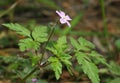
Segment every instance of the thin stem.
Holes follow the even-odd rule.
[[[57,23],[56,22],[53,26],[53,27],[48,38],[47,42],[46,42],[44,47],[42,53],[40,61],[41,64],[45,51],[47,51],[45,49],[48,44],[48,43],[50,39],[54,33],[55,29],[55,27]]]
[[[37,66],[26,76],[25,77],[23,80],[25,80],[32,74],[37,70],[38,66]]]
[[[102,11],[102,15],[104,27],[104,36],[107,38],[109,34],[108,32],[107,25],[106,17],[105,12],[105,5],[104,7],[105,3],[104,5],[104,0],[100,0],[101,9]]]

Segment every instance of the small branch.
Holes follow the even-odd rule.
[[[22,79],[20,83],[22,83],[30,76],[37,70],[38,66],[38,64],[31,72]]]

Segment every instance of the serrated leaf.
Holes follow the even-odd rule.
[[[32,66],[35,66],[36,64],[36,62],[37,64],[40,59],[40,56],[33,55],[29,57],[31,57]]]
[[[60,74],[62,73],[62,65],[58,58],[54,57],[51,57],[47,60],[52,64],[50,64],[52,68],[52,69],[55,73],[55,76],[57,80],[60,78]]]
[[[15,23],[16,24],[10,23],[6,24],[3,24],[3,26],[5,26],[10,29],[16,31],[16,33],[17,33],[24,36],[29,36],[30,38],[30,31],[24,27],[19,24]]]
[[[57,50],[54,49],[56,48],[50,47],[46,47],[46,49],[47,49],[53,53],[55,55],[59,54],[58,53]]]
[[[111,73],[116,75],[120,76],[120,65],[116,64],[115,62],[111,61],[110,64],[109,69]]]
[[[79,44],[75,39],[71,37],[70,39],[71,43],[73,46],[74,47],[78,50],[79,48]]]
[[[91,60],[87,57],[85,53],[81,52],[77,52],[75,55],[77,60],[80,65],[82,65],[82,68],[85,74],[87,74],[90,79],[91,79],[92,83],[99,83],[99,79],[100,81],[98,74],[98,69],[95,64],[91,62]]]
[[[43,42],[47,41],[48,38],[46,37],[48,36],[47,31],[47,27],[45,26],[37,26],[37,28],[36,26],[32,32],[32,36],[34,39],[34,40],[39,42]]]
[[[67,54],[63,54],[62,56],[61,54],[60,60],[67,68],[67,69],[72,76],[71,65],[72,67],[72,62],[69,60],[73,57]]]
[[[82,62],[82,68],[85,74],[87,74],[90,79],[91,79],[92,83],[100,83],[99,75],[98,74],[98,70],[97,66],[93,63],[87,61],[87,60],[84,60],[83,64]]]
[[[79,51],[79,50],[84,51],[89,51],[95,47],[94,44],[93,44],[85,39],[81,37],[77,40],[79,41],[77,41],[73,38],[70,38],[71,43],[76,50]]]
[[[86,54],[81,52],[77,52],[75,55],[77,60],[79,64],[83,64],[84,60],[86,56]]]
[[[40,43],[37,42],[32,40],[33,39],[27,38],[26,39],[22,39],[20,40],[18,45],[19,45],[21,51],[24,51],[28,49],[33,49],[37,50],[39,47]]]
[[[54,48],[58,50],[59,52],[63,52],[63,49],[64,51],[67,47],[67,43],[66,38],[67,37],[63,36],[61,37],[57,40],[57,44],[53,46],[55,47]]]
[[[64,54],[65,49],[67,48],[67,43],[66,38],[67,37],[63,36],[59,38],[56,43],[54,43],[53,47],[47,47],[47,49],[51,51],[51,53],[52,51],[54,55],[59,56],[62,54]]]
[[[66,47],[67,49],[67,43],[66,38],[67,37],[63,36],[59,38],[56,43],[54,43],[53,47],[47,47],[48,50],[52,52],[55,56],[52,58],[55,58],[56,57],[59,61],[65,65],[70,73],[71,73],[71,68],[72,64],[70,60],[72,58],[69,54],[65,53]],[[62,65],[62,64],[61,63],[61,65]]]
[[[92,56],[93,60],[103,64],[109,67],[109,63],[108,65],[104,57],[96,52],[94,51],[92,51],[92,52],[88,54],[88,55]]]
[[[95,47],[96,46],[87,40],[81,37],[78,39],[80,45],[83,46],[88,47],[94,49]]]
[[[69,61],[72,57],[71,56],[67,54],[63,54],[60,58],[62,62],[66,65],[71,65],[73,64]]]

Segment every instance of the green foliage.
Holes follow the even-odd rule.
[[[91,79],[92,83],[100,83],[100,80],[98,74],[98,70],[97,66],[93,63],[86,60],[83,60],[82,67],[83,70],[85,74],[87,74],[90,79]]]
[[[11,23],[7,23],[9,24],[2,24],[12,30],[16,31],[16,33],[17,33],[24,36],[29,36],[30,38],[30,31],[24,27],[16,23],[15,24]]]
[[[42,43],[47,41],[47,35],[48,37],[47,31],[47,27],[45,26],[36,26],[32,31],[32,33],[30,33],[30,31],[22,26],[16,23],[15,24],[11,23],[7,23],[9,24],[2,24],[5,26],[12,30],[13,30],[17,33],[23,36],[28,37],[20,40],[18,45],[19,45],[21,51],[24,51],[28,49],[33,49],[38,50],[38,49],[41,44]]]
[[[31,52],[29,55],[32,65],[33,66],[35,66],[40,59],[40,55],[33,55]]]
[[[95,51],[90,51],[92,52],[88,54],[93,60],[94,61],[97,63],[101,63],[107,66],[108,68],[109,66],[109,65],[106,61],[106,60],[103,56],[99,54]]]
[[[37,42],[43,43],[43,42],[47,41],[47,35],[48,37],[47,31],[47,27],[45,26],[36,26],[32,32],[32,36],[34,40],[35,41],[39,41]]]
[[[77,52],[76,55],[75,55],[78,62],[78,63],[82,65],[82,68],[85,74],[87,74],[90,79],[91,79],[93,83],[99,83],[100,80],[98,74],[98,69],[95,64],[91,62],[90,58],[87,57],[85,53],[79,52]]]
[[[33,49],[37,50],[39,47],[40,43],[32,40],[33,39],[27,38],[26,39],[22,39],[20,40],[18,45],[19,45],[21,51],[24,51],[28,49]]]
[[[62,65],[58,58],[54,57],[50,57],[48,61],[52,64],[51,65],[52,68],[55,73],[56,79],[59,79],[60,77],[61,72],[62,74]]]
[[[22,71],[16,70],[17,76],[21,78],[22,80],[28,73],[29,75],[29,71],[30,73],[33,69],[33,67],[32,67],[29,65],[25,67],[24,68]]]
[[[91,52],[95,47],[92,43],[81,37],[79,38],[78,39],[78,43],[74,38],[70,38],[71,42],[71,43],[75,49],[74,52],[75,50],[75,55],[78,62],[82,67],[83,72],[88,75],[89,78],[91,79],[92,83],[100,83],[100,81],[98,73],[98,69],[94,62],[92,62],[93,57],[91,56],[97,56],[99,55],[97,53],[93,52]],[[98,57],[96,58],[95,59],[101,60],[99,61],[104,62],[104,59],[101,59]],[[90,52],[92,53],[89,53]]]
[[[50,66],[53,71],[54,71],[56,79],[58,80],[59,79],[61,74],[62,74],[62,69],[63,65],[67,68],[70,73],[72,74],[71,67],[72,67],[72,63],[71,58],[72,60],[71,52],[74,56],[75,54],[75,60],[76,58],[78,62],[81,67],[81,68],[86,75],[91,79],[92,83],[100,83],[100,81],[98,73],[98,69],[96,65],[96,64],[101,63],[111,68],[106,62],[106,60],[101,55],[94,51],[95,47],[94,44],[93,44],[87,40],[81,37],[76,40],[75,39],[71,37],[70,39],[71,45],[71,47],[69,47],[66,37],[66,36],[59,37],[57,41],[53,42],[49,45],[48,36],[48,30],[46,26],[37,26],[33,28],[32,28],[31,32],[27,29],[20,25],[16,23],[15,24],[11,23],[7,24],[2,24],[5,26],[12,30],[13,30],[17,33],[23,36],[25,36],[25,38],[20,40],[18,45],[19,45],[20,50],[23,51],[30,49],[32,49],[36,52],[40,48],[41,44],[45,44],[47,41],[47,43],[43,49],[46,50],[46,49],[50,51],[53,54],[49,57],[51,58],[46,59],[46,63],[50,63]],[[30,77],[29,76],[34,69],[33,70],[33,66],[37,66],[35,65],[39,63],[37,62],[41,62],[40,65],[42,62],[42,60],[44,57],[44,52],[42,56],[38,53],[36,55],[32,53],[31,53],[29,57],[30,59],[24,61],[27,61],[26,64],[20,65],[22,64],[14,64],[9,67],[9,68],[13,68],[16,69],[19,67],[18,65],[22,66],[25,69],[22,69],[22,72],[18,70],[16,71],[18,75],[22,78],[27,78],[26,76]],[[112,67],[111,72],[112,72],[116,74],[118,75],[120,75],[116,73],[120,72],[118,71],[113,68]],[[73,24],[74,25],[78,22],[78,18],[77,17]],[[120,69],[118,66],[116,69],[120,70]],[[43,57],[43,58],[41,60],[41,57]],[[31,64],[32,62],[32,66]],[[42,47],[41,48],[42,50]],[[42,68],[42,65],[41,66]]]
[[[111,61],[110,64],[109,69],[111,73],[115,75],[120,76],[120,65],[116,64],[115,62]]]
[[[71,38],[70,37],[71,43],[77,51],[81,51],[79,50],[84,51],[90,51],[90,50],[95,48],[94,44],[93,44],[85,39],[81,37],[78,39],[78,43],[75,39]]]
[[[70,69],[72,64],[69,60],[72,58],[69,54],[65,53],[65,49],[66,50],[68,46],[67,45],[66,37],[64,36],[62,37],[60,37],[57,41],[53,46],[54,47],[48,47],[46,48],[54,54],[53,59],[51,56],[52,59],[48,60],[53,63],[51,64],[55,64],[57,63],[53,60],[55,59],[56,61],[56,58],[59,62],[59,64],[62,63],[67,67],[70,72]],[[58,79],[61,73],[56,73],[58,74],[55,74],[57,79]],[[55,66],[58,68],[60,67],[61,69],[61,66],[57,65]],[[57,72],[59,71],[55,70],[53,71]],[[57,66],[58,66],[59,67],[57,67]]]

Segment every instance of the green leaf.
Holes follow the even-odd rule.
[[[94,63],[89,62],[86,60],[84,60],[82,64],[82,68],[85,74],[87,74],[90,79],[91,79],[92,83],[100,83],[100,81],[98,73],[98,69]]]
[[[70,38],[71,43],[75,49],[79,51],[79,50],[84,51],[89,51],[94,48],[95,48],[94,44],[93,44],[85,39],[81,37],[78,39],[78,43],[74,38]]]
[[[116,63],[112,61],[111,60],[109,69],[111,73],[116,75],[120,76],[120,65],[116,64]]]
[[[71,56],[67,54],[63,54],[60,58],[60,59],[66,66],[69,65],[71,66],[73,64],[69,61],[72,57]]]
[[[77,52],[75,55],[77,60],[79,64],[83,64],[84,60],[86,56],[86,54],[81,52]]]
[[[17,33],[24,36],[29,36],[30,38],[30,31],[24,27],[16,23],[15,24],[11,23],[7,23],[9,24],[3,24],[3,26],[5,26],[12,30],[16,31],[16,33]]]
[[[60,74],[62,73],[62,65],[58,58],[54,57],[51,57],[47,60],[52,64],[50,64],[52,68],[52,69],[55,73],[55,76],[57,80],[60,78]]]
[[[31,54],[29,54],[31,60],[32,66],[35,66],[37,62],[38,64],[39,59],[40,61],[40,56],[36,55],[38,56]]]
[[[45,26],[37,26],[37,28],[36,26],[32,32],[32,36],[34,39],[34,41],[37,41],[42,43],[46,41],[47,41],[48,38],[46,37],[48,36],[47,31],[47,27]]]
[[[69,54],[65,53],[65,49],[66,50],[68,46],[67,45],[66,37],[64,36],[60,37],[57,41],[57,42],[54,43],[53,46],[54,47],[47,47],[48,50],[51,51],[54,55],[53,59],[55,56],[59,61],[65,65],[70,73],[71,73],[71,68],[72,64],[70,60],[72,58]]]
[[[94,51],[92,51],[92,52],[88,54],[88,55],[92,57],[94,61],[98,61],[96,62],[101,63],[109,67],[109,64],[107,63],[105,58],[101,55]]]
[[[94,49],[95,47],[96,46],[87,40],[81,37],[78,39],[80,45],[83,46],[88,47]]]
[[[98,69],[95,64],[91,62],[90,58],[86,56],[86,54],[82,52],[76,52],[76,54],[75,55],[77,60],[80,65],[82,65],[82,68],[85,74],[87,74],[90,79],[91,79],[92,83],[99,83],[100,80],[98,74]]]
[[[40,44],[41,43],[31,40],[33,39],[27,38],[26,39],[22,39],[20,40],[18,45],[19,45],[21,51],[24,51],[28,49],[33,49],[37,50],[39,48]]]
[[[73,57],[68,54],[63,54],[62,56],[61,54],[60,60],[67,68],[70,74],[72,75],[72,73],[71,68],[72,64],[70,60],[70,59]]]
[[[76,48],[78,50],[80,46],[78,42],[73,38],[71,37],[70,39],[71,43],[75,49]]]
[[[65,49],[67,48],[67,43],[66,38],[67,37],[63,36],[59,38],[56,43],[54,43],[53,47],[47,47],[47,49],[51,51],[51,53],[52,51],[54,55],[59,56],[62,54],[64,54]]]
[[[63,36],[61,37],[57,40],[57,44],[53,46],[55,47],[54,48],[58,50],[59,52],[63,52],[67,47],[67,43],[66,38],[67,37]]]

